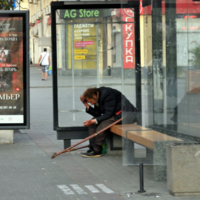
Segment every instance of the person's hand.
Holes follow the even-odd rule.
[[[80,99],[83,103],[86,102],[82,94],[80,97]]]
[[[87,127],[87,126],[91,126],[92,124],[96,123],[96,120],[94,119],[90,120],[88,120],[83,122],[83,125]]]
[[[82,94],[80,97],[81,102],[85,105],[88,110],[89,108],[89,106],[87,102],[84,98]]]

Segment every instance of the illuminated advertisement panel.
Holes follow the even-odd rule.
[[[129,9],[123,8],[125,9],[121,9],[123,20],[127,23],[123,24],[123,36],[124,40],[123,45],[123,51],[124,59],[123,57],[124,63],[124,65],[123,65],[125,69],[131,68],[135,68],[135,45],[134,24],[134,13],[132,9],[128,8]]]
[[[68,45],[68,65],[71,70],[71,63],[73,59],[75,69],[95,69],[97,66],[97,37],[99,42],[98,47],[99,52],[103,52],[103,24],[99,22],[101,22],[104,16],[108,16],[108,10],[96,9],[74,9],[70,10],[62,10],[60,15],[62,19],[66,20],[68,24],[68,44],[73,43],[73,52],[72,51],[71,45]],[[102,69],[103,67],[103,54],[99,54],[98,61],[99,68]],[[99,24],[95,23],[96,18],[98,18]]]
[[[27,24],[28,20],[27,12],[13,12],[5,12],[0,15],[0,127],[4,126],[4,128],[19,127],[21,128],[29,126],[29,113],[28,115],[29,107],[29,95],[28,72],[28,32],[26,29],[28,28]]]

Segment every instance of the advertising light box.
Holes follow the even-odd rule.
[[[29,65],[28,61],[29,49],[28,41],[29,37],[28,28],[28,11],[19,11],[21,12],[13,11],[5,11],[0,13],[0,125],[1,129],[24,128],[29,128],[29,77]]]

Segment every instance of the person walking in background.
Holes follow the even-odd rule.
[[[47,78],[48,68],[50,64],[50,56],[48,52],[47,53],[47,48],[44,48],[44,52],[41,53],[40,56],[38,63],[39,64],[42,66],[42,80],[45,80],[46,82]]]

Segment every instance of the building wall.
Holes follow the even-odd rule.
[[[20,2],[20,8],[19,5],[17,9],[22,10],[28,10],[29,8],[29,1],[27,0],[22,0],[24,1]],[[17,7],[17,6],[16,5],[16,7]]]
[[[51,24],[50,26],[47,22],[51,12],[50,10],[50,6],[51,0],[39,0],[41,1],[33,0],[29,0],[28,7],[29,5],[30,17],[30,23],[34,25],[32,26],[30,26],[30,56],[34,64],[37,64],[39,59],[40,54],[43,50],[44,47],[46,47],[51,56],[51,44],[49,39],[48,42],[44,42],[47,40],[43,40],[43,44],[40,44],[39,41],[44,38],[50,38],[51,36]]]

